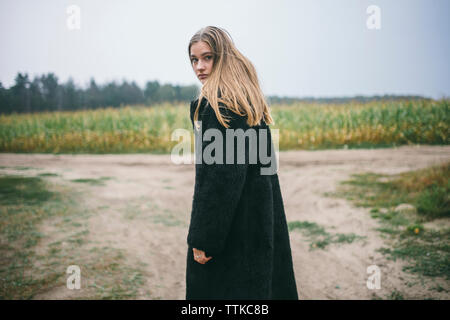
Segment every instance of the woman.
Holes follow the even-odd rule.
[[[291,253],[289,236],[277,172],[263,175],[263,169],[268,169],[274,163],[262,163],[258,157],[257,161],[250,161],[250,150],[257,151],[257,156],[263,151],[273,159],[275,154],[268,124],[274,124],[259,85],[255,69],[249,60],[238,51],[227,32],[217,27],[208,26],[197,32],[189,42],[188,52],[193,69],[203,85],[198,99],[191,102],[190,117],[196,137],[196,171],[194,192],[189,230],[187,239],[188,247],[186,275],[186,299],[298,299]],[[234,136],[234,154],[226,147],[227,129],[242,133],[250,129],[256,132],[256,139],[245,139],[244,150],[238,148]],[[206,132],[214,129],[223,136],[206,139]],[[239,152],[245,156],[245,162],[237,162]],[[207,161],[208,156],[213,158],[221,160],[215,162]],[[231,155],[231,163],[226,159]]]

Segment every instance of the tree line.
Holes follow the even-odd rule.
[[[179,102],[189,102],[196,98],[200,89],[195,85],[182,86],[167,84],[161,84],[157,81],[147,81],[143,90],[134,81],[130,82],[124,80],[120,83],[110,82],[99,86],[92,77],[88,86],[84,89],[77,86],[71,77],[64,83],[59,83],[58,77],[53,73],[36,76],[31,80],[27,73],[18,73],[15,79],[15,83],[9,88],[5,88],[0,81],[0,113],[7,114],[15,112],[22,113],[48,111],[70,111],[108,107],[119,107],[123,105],[149,105],[166,102],[172,103]],[[279,103],[290,104],[301,102],[330,103],[366,102],[374,100],[429,99],[419,96],[398,96],[392,95],[319,98],[306,97],[304,98],[272,96],[265,97],[270,105]]]
[[[199,89],[196,85],[184,86],[165,84],[161,84],[157,81],[147,81],[143,90],[134,81],[130,82],[123,80],[121,84],[113,81],[100,86],[92,77],[88,86],[84,89],[77,86],[71,77],[64,83],[60,83],[57,76],[53,73],[36,76],[31,80],[27,74],[18,73],[15,79],[15,83],[9,88],[5,88],[0,81],[0,113],[8,114],[14,112],[18,113],[48,111],[60,111],[90,109],[105,107],[119,107],[123,105],[132,105],[141,104],[148,105],[165,102],[188,102],[194,99]]]
[[[364,103],[372,101],[388,101],[411,100],[434,100],[427,97],[416,95],[390,95],[386,94],[382,95],[364,96],[360,95],[349,97],[305,97],[299,98],[293,97],[289,97],[269,96],[267,99],[270,104],[286,104],[288,105],[300,102],[310,103],[331,104],[340,104],[352,102],[360,103]]]

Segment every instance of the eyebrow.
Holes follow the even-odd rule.
[[[206,52],[200,55],[203,56],[208,54],[212,54],[212,52]],[[191,57],[197,57],[193,54],[191,54]]]

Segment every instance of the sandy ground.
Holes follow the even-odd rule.
[[[309,244],[299,231],[291,231],[290,237],[298,291],[300,299],[371,299],[376,296],[385,299],[395,290],[402,293],[404,298],[419,299],[431,296],[437,298],[450,298],[448,293],[430,291],[413,276],[402,271],[403,261],[390,261],[375,249],[385,246],[385,240],[375,228],[379,226],[378,222],[370,216],[369,209],[357,208],[344,199],[327,196],[323,193],[335,191],[340,181],[346,180],[354,173],[371,172],[393,174],[425,167],[450,160],[450,146],[404,146],[395,149],[303,151],[279,152],[280,163],[278,172],[288,221],[297,220],[315,222],[332,232],[351,233],[367,237],[366,241],[356,241],[350,244],[332,244],[323,250],[309,250]],[[139,299],[185,299],[185,265],[187,245],[186,240],[194,187],[194,167],[193,163],[176,165],[171,160],[169,155],[92,155],[0,154],[0,166],[28,166],[36,168],[36,172],[52,172],[60,175],[49,179],[70,183],[75,187],[86,189],[85,205],[93,210],[89,220],[89,240],[108,246],[124,249],[130,261],[140,261],[146,264],[142,271],[146,282],[139,294]],[[381,271],[381,289],[368,289],[366,283],[368,276],[367,267],[371,265],[377,265]],[[70,179],[112,177],[102,186],[72,183]],[[59,288],[35,297],[39,299],[71,298],[66,291]],[[438,279],[443,287],[449,287],[448,282]],[[34,171],[27,170],[26,175]]]

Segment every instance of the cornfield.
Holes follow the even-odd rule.
[[[120,108],[108,108],[85,111],[0,115],[0,152],[77,153],[170,153],[173,147],[181,141],[171,141],[172,132],[177,128],[190,131],[193,151],[193,131],[189,116],[189,104],[181,105],[163,104],[151,107],[139,106],[127,106]],[[449,100],[444,99],[437,101],[424,100],[358,103],[351,103],[342,105],[301,103],[294,105],[271,105],[271,113],[276,124],[271,125],[271,129],[279,129],[279,150],[342,148],[363,148],[395,146],[406,144],[449,144]]]

